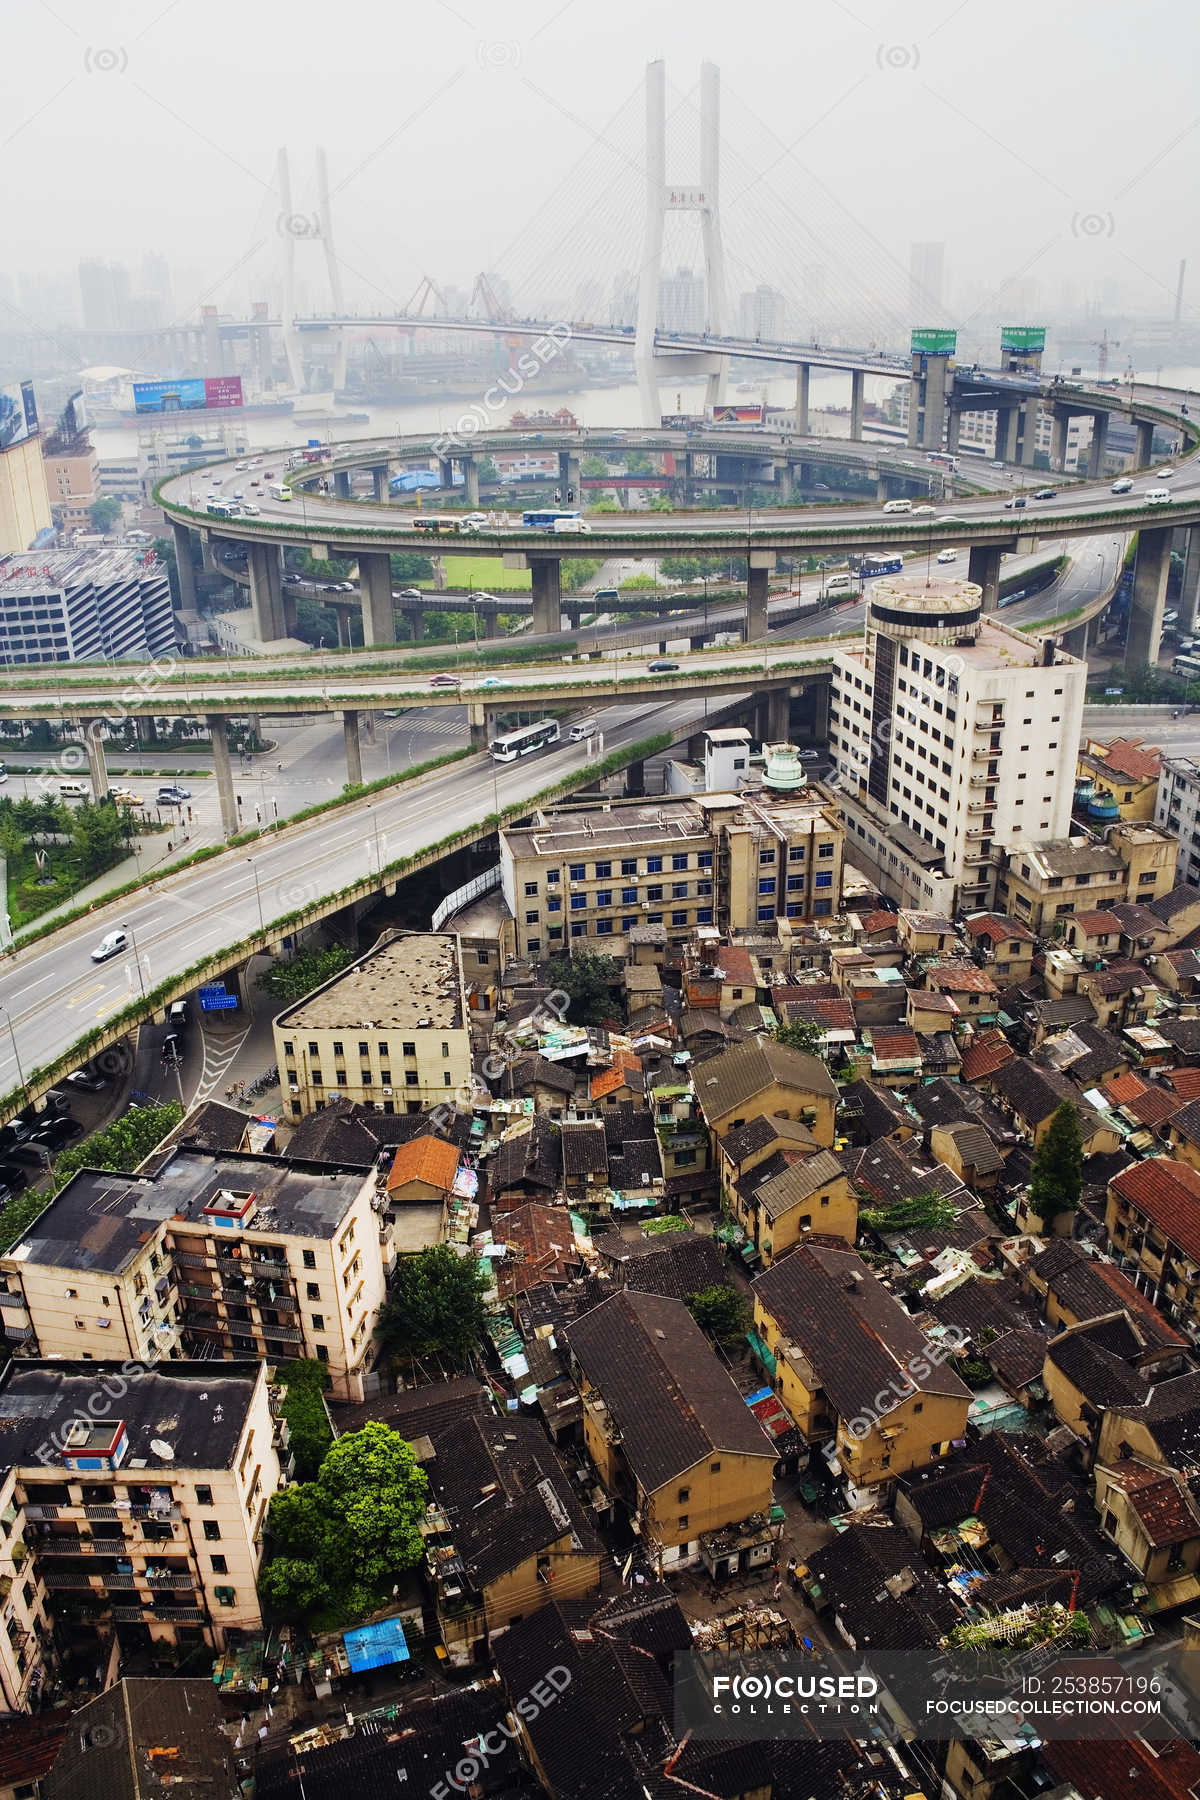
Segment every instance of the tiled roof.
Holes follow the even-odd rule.
[[[721,1250],[713,1238],[690,1231],[663,1233],[631,1243],[612,1233],[595,1238],[595,1249],[604,1262],[609,1262],[623,1287],[686,1302],[691,1295],[710,1287],[724,1285],[726,1278],[725,1265]]]
[[[992,977],[984,970],[968,963],[935,963],[925,970],[925,986],[944,992],[975,992],[994,995],[998,991]]]
[[[969,1083],[985,1079],[1014,1059],[1015,1053],[1000,1030],[991,1030],[977,1033],[965,1045],[962,1052],[962,1079]]]
[[[864,1148],[851,1148],[838,1154],[855,1189],[866,1194],[873,1203],[889,1206],[903,1199],[912,1199],[933,1191],[949,1199],[968,1205],[969,1197],[960,1179],[948,1168],[941,1163],[926,1164],[917,1161],[907,1147],[901,1148],[884,1138]]]
[[[1144,1402],[1150,1386],[1135,1369],[1089,1337],[1087,1330],[1061,1335],[1047,1346],[1047,1357],[1081,1395],[1097,1409]]]
[[[1186,1491],[1173,1472],[1132,1460],[1122,1460],[1107,1466],[1107,1473],[1126,1494],[1150,1545],[1156,1548],[1200,1537],[1200,1520],[1189,1504]]]
[[[1183,1163],[1164,1157],[1155,1157],[1131,1165],[1116,1176],[1111,1185],[1113,1192],[1129,1201],[1162,1230],[1169,1240],[1179,1246],[1188,1255],[1200,1260],[1200,1172]]]
[[[1112,908],[1113,915],[1120,923],[1122,931],[1127,937],[1135,938],[1145,935],[1153,936],[1165,932],[1164,923],[1146,906],[1136,902],[1116,902]]]
[[[772,1458],[773,1447],[683,1303],[644,1293],[621,1292],[566,1328],[566,1338],[588,1381],[598,1388],[621,1434],[624,1455],[635,1476],[649,1493],[690,1468],[713,1450]]]
[[[1180,913],[1195,905],[1200,904],[1200,889],[1187,884],[1179,884],[1166,894],[1149,903],[1149,908],[1160,920],[1169,923]]]
[[[913,1122],[904,1101],[889,1089],[863,1081],[857,1081],[847,1086],[842,1093],[840,1111],[855,1123],[855,1135],[863,1134],[870,1141],[889,1136],[905,1123],[911,1133]]]
[[[489,1183],[493,1194],[499,1195],[510,1189],[528,1187],[543,1191],[554,1191],[560,1187],[562,1166],[559,1134],[549,1120],[535,1115],[530,1130],[502,1139],[489,1171]]]
[[[1121,1800],[1133,1792],[1141,1800],[1193,1800],[1200,1778],[1200,1752],[1189,1742],[1176,1738],[1167,1745],[1147,1743],[1136,1737],[1116,1741],[1047,1739],[1040,1752],[1058,1782],[1069,1782],[1089,1800]]]
[[[970,936],[996,943],[1005,940],[1018,940],[1030,943],[1034,942],[1033,935],[1025,925],[1018,920],[997,914],[978,914],[964,920],[964,928]]]
[[[845,1172],[840,1161],[831,1150],[823,1149],[815,1155],[793,1163],[755,1189],[756,1197],[768,1220],[774,1221],[810,1199],[822,1189],[845,1181]]]
[[[821,1025],[828,1031],[855,1031],[855,1020],[852,1002],[843,998],[805,998],[801,1000],[783,999],[773,996],[775,1009],[787,1024],[806,1019]]]
[[[1079,911],[1072,916],[1071,924],[1080,928],[1087,937],[1111,936],[1115,938],[1120,936],[1121,930],[1120,923],[1113,911],[1109,909]]]
[[[907,1008],[910,1015],[915,1009],[925,1013],[933,1013],[950,1018],[959,1016],[961,1009],[949,994],[943,993],[930,989],[913,989],[908,989]]]
[[[567,1279],[581,1268],[583,1259],[575,1244],[571,1217],[565,1206],[551,1206],[537,1202],[527,1202],[517,1208],[493,1215],[492,1230],[494,1243],[514,1246],[520,1258],[501,1262],[496,1272],[501,1295],[507,1297],[543,1281]]]
[[[1053,1115],[1062,1104],[1068,1103],[1077,1107],[1081,1114],[1081,1124],[1085,1111],[1091,1117],[1090,1109],[1078,1107],[1078,1092],[1067,1079],[1056,1071],[1041,1067],[1026,1058],[1018,1058],[996,1070],[990,1080],[995,1093],[1012,1107],[1015,1113],[1031,1130]]]
[[[732,1111],[775,1083],[836,1102],[838,1090],[822,1060],[773,1040],[759,1038],[731,1048],[706,1061],[694,1076],[694,1087],[699,1104],[709,1122]]]
[[[427,1135],[423,1135],[400,1147],[396,1152],[387,1181],[387,1191],[393,1192],[411,1182],[420,1181],[447,1192],[452,1187],[459,1163],[459,1152],[456,1146]]]
[[[1173,1329],[1152,1304],[1115,1265],[1092,1256],[1071,1239],[1057,1239],[1029,1263],[1028,1272],[1046,1285],[1046,1291],[1078,1321],[1101,1318],[1120,1308],[1132,1315],[1148,1343],[1162,1347],[1184,1347],[1185,1339]]]
[[[1200,1056],[1200,1018],[1168,1018],[1155,1020],[1155,1031],[1175,1047],[1181,1056]]]
[[[870,1033],[874,1063],[884,1063],[898,1061],[919,1061],[920,1055],[916,1035],[910,1028],[902,1026],[871,1026]]]
[[[1040,1376],[1043,1370],[1047,1338],[1043,1334],[1032,1328],[1014,1328],[988,1344],[981,1353],[1000,1379],[1014,1389],[1023,1388]]]
[[[860,919],[863,931],[871,935],[884,931],[894,932],[897,924],[897,915],[889,911],[881,909],[870,913]]]
[[[564,1173],[568,1178],[595,1175],[606,1180],[608,1171],[608,1158],[606,1137],[602,1120],[564,1122],[561,1128],[561,1137]]]
[[[946,1128],[954,1142],[964,1166],[973,1171],[976,1177],[999,1172],[1004,1168],[1004,1159],[981,1123],[954,1123]]]
[[[1133,962],[1123,961],[1110,963],[1106,968],[1081,974],[1079,978],[1081,994],[1095,992],[1106,998],[1114,998],[1135,988],[1155,988],[1157,984],[1147,970]]]
[[[1104,1085],[1104,1093],[1117,1106],[1127,1105],[1139,1098],[1148,1091],[1146,1083],[1132,1071],[1127,1070],[1110,1078]]]
[[[609,1068],[600,1071],[592,1076],[590,1086],[590,1095],[593,1102],[627,1085],[640,1092],[643,1086],[639,1079],[642,1072],[642,1060],[633,1052],[619,1049],[613,1052],[613,1061]]]
[[[860,1648],[869,1641],[871,1649],[917,1652],[934,1648],[961,1617],[948,1589],[926,1569],[917,1546],[896,1524],[890,1521],[871,1525],[854,1523],[823,1547],[806,1556],[807,1567]]]
[[[973,1122],[976,1116],[974,1110],[968,1103],[960,1084],[939,1079],[914,1088],[908,1097],[909,1103],[928,1127],[964,1122]]]
[[[1157,780],[1161,770],[1161,755],[1158,747],[1146,747],[1143,740],[1132,738],[1116,738],[1099,751],[1093,751],[1089,754],[1108,770],[1136,782]]]
[[[955,936],[954,921],[942,915],[901,909],[899,916],[915,933],[922,935]]]
[[[535,1086],[543,1086],[568,1095],[574,1093],[578,1072],[566,1063],[550,1061],[537,1054],[518,1056],[504,1069],[497,1086],[498,1095],[504,1099],[523,1095],[532,1091]]]
[[[804,1151],[818,1147],[810,1131],[799,1121],[779,1119],[771,1115],[760,1115],[742,1126],[729,1129],[720,1140],[721,1146],[735,1166],[739,1167],[746,1158],[775,1144]]]
[[[930,1366],[926,1337],[897,1300],[882,1287],[855,1252],[825,1244],[804,1243],[754,1279],[751,1288],[786,1337],[796,1344],[811,1365],[835,1412],[844,1420],[875,1412],[873,1397],[894,1381],[904,1381],[922,1392],[960,1398],[970,1393],[948,1365]],[[929,1368],[925,1375],[917,1375],[916,1368]]]
[[[1181,1067],[1170,1071],[1168,1079],[1177,1094],[1186,1102],[1200,1097],[1200,1069]]]
[[[1178,1132],[1192,1144],[1200,1145],[1200,1097],[1181,1106],[1174,1114],[1171,1121],[1173,1131]]]
[[[1161,953],[1162,958],[1171,968],[1180,982],[1200,980],[1200,952],[1193,948],[1182,948]]]

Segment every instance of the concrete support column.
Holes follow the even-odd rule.
[[[1139,530],[1130,610],[1125,661],[1127,667],[1133,668],[1156,664],[1161,646],[1162,625],[1172,534],[1171,527]]]
[[[335,497],[349,499],[351,495],[351,479],[349,470],[339,470],[334,473],[333,481]]]
[[[959,449],[962,417],[962,412],[956,409],[949,412],[947,423],[947,434],[946,443],[948,452],[953,455],[957,454]]]
[[[439,457],[440,485],[445,490],[450,492],[453,488],[453,459],[449,457]]]
[[[260,641],[267,642],[286,636],[282,584],[282,552],[278,545],[253,543],[247,546],[247,564],[254,634]]]
[[[227,735],[227,717],[223,714],[209,714],[204,718],[211,740],[215,776],[219,800],[223,835],[228,838],[238,831],[237,809]]]
[[[1102,478],[1105,472],[1110,415],[1106,412],[1098,412],[1092,417],[1093,429],[1088,464],[1088,474],[1091,479],[1098,480]]]
[[[387,502],[389,498],[389,473],[387,464],[373,466],[371,472],[373,491],[373,497],[376,502]]]
[[[207,575],[213,575],[219,572],[213,548],[213,542],[211,534],[202,534],[201,539],[201,561],[202,571]]]
[[[853,370],[851,374],[850,433],[851,440],[861,440],[863,433],[863,423],[865,380],[865,374],[859,370]]]
[[[148,715],[140,715],[135,718],[135,726],[137,741],[142,745],[156,745],[158,740],[155,717]]]
[[[372,709],[361,709],[360,714],[360,733],[362,742],[373,747],[376,743],[376,712]]]
[[[392,596],[390,558],[385,552],[361,552],[357,554],[358,578],[363,620],[364,644],[368,646],[396,643],[394,610]]]
[[[747,590],[747,642],[760,638],[767,632],[767,609],[769,570],[765,567],[754,567],[752,562],[748,569]]]
[[[192,534],[187,526],[173,521],[172,532],[176,560],[181,610],[193,612],[197,609],[197,599],[195,583],[195,574],[192,551]]]
[[[767,706],[767,740],[773,743],[783,743],[789,740],[791,701],[791,697],[787,689],[774,689],[769,692]]]
[[[463,469],[466,497],[471,508],[478,509],[480,504],[479,463],[472,455],[461,459],[461,464]]]
[[[482,638],[486,641],[495,639],[498,634],[498,610],[494,608],[484,609],[480,608],[477,615],[480,621]]]
[[[1066,633],[1062,640],[1062,647],[1068,654],[1085,661],[1087,657],[1091,621],[1085,621]]]
[[[832,681],[827,677],[818,681],[811,690],[813,698],[813,728],[814,738],[819,742],[828,741],[830,726],[830,711],[832,688]]]
[[[403,616],[408,626],[412,643],[417,643],[423,640],[423,612],[419,607],[405,609]]]
[[[485,749],[488,741],[488,728],[485,708],[482,704],[470,703],[467,708],[468,716],[469,742],[473,749]]]
[[[92,785],[93,797],[97,802],[108,794],[109,783],[103,743],[101,736],[102,720],[88,719],[81,722],[84,745],[88,759],[89,777]]]
[[[559,558],[538,556],[530,559],[532,582],[533,628],[534,634],[552,634],[559,631],[561,624],[561,567]]]
[[[1056,406],[1053,410],[1053,423],[1050,459],[1051,469],[1062,474],[1065,468],[1068,435],[1071,413]]]
[[[361,785],[363,780],[359,720],[359,712],[354,709],[346,709],[343,713],[343,728],[347,775],[347,783],[351,785]]]
[[[1017,456],[1017,438],[1019,418],[1019,410],[1015,405],[996,408],[996,425],[995,458],[1006,463],[1015,461]]]
[[[1152,459],[1154,422],[1150,420],[1135,420],[1135,438],[1134,467],[1141,468],[1148,466]]]
[[[1021,429],[1020,462],[1023,467],[1033,467],[1037,445],[1039,417],[1039,401],[1035,398],[1030,398],[1023,403],[1020,408]]]
[[[999,582],[1001,563],[1001,551],[999,547],[988,544],[980,544],[970,547],[969,557],[968,580],[981,586],[983,610],[989,612],[996,610],[999,602]]]
[[[1200,526],[1193,526],[1188,530],[1184,570],[1181,587],[1180,612],[1185,634],[1195,634],[1197,627],[1197,621],[1200,616]]]
[[[343,608],[337,608],[335,614],[337,622],[337,639],[339,648],[346,648],[350,646],[350,624],[348,612]]]
[[[646,794],[645,777],[645,764],[642,759],[629,764],[626,773],[626,791],[629,796],[636,797],[642,797]]]
[[[877,504],[882,505],[891,497],[891,490],[889,478],[885,473],[880,473],[876,482],[876,498]]]
[[[798,364],[796,372],[794,423],[797,434],[808,435],[810,431],[809,416],[811,367],[807,364]]]

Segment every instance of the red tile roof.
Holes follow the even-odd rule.
[[[864,931],[869,934],[874,934],[885,930],[894,934],[897,926],[897,916],[884,908],[870,913],[861,919],[861,924]]]
[[[756,987],[756,975],[753,960],[749,952],[743,946],[722,945],[717,955],[717,965],[723,973],[724,984],[729,984],[752,988]]]
[[[1180,1110],[1183,1104],[1182,1096],[1170,1089],[1149,1085],[1133,1072],[1122,1072],[1105,1083],[1103,1091],[1113,1103],[1124,1108],[1143,1125],[1152,1126],[1160,1123]]]
[[[917,990],[909,989],[909,1009],[923,1012],[943,1014],[947,1016],[957,1016],[961,1010],[951,996],[930,990]]]
[[[1200,1171],[1167,1157],[1154,1157],[1120,1171],[1110,1184],[1112,1192],[1129,1201],[1162,1230],[1166,1236],[1189,1256],[1200,1259]]]
[[[961,1074],[964,1081],[973,1082],[986,1078],[1014,1058],[1015,1053],[999,1029],[976,1034],[963,1049]]]
[[[1143,740],[1118,738],[1108,745],[1089,751],[1112,772],[1135,781],[1156,780],[1161,772],[1161,756],[1158,748],[1145,746]]]
[[[1146,1083],[1137,1075],[1131,1071],[1124,1071],[1110,1078],[1104,1085],[1104,1092],[1116,1105],[1127,1105],[1147,1091]]]
[[[977,939],[985,938],[994,943],[1009,939],[1033,942],[1033,935],[1028,928],[1018,920],[997,914],[981,914],[965,920],[964,925],[968,934]]]
[[[969,964],[939,963],[930,966],[926,971],[925,978],[927,986],[946,992],[977,992],[985,994],[994,994],[998,991],[992,977],[984,970]]]
[[[625,1085],[629,1074],[642,1072],[642,1061],[634,1052],[618,1049],[613,1054],[612,1065],[592,1077],[590,1085],[590,1096],[593,1101],[618,1090]]]
[[[1170,1071],[1169,1079],[1176,1093],[1186,1102],[1200,1097],[1200,1068],[1181,1068]]]
[[[907,1027],[879,1027],[870,1027],[874,1058],[878,1062],[906,1059],[919,1060],[920,1052],[916,1034]]]
[[[1040,1753],[1057,1779],[1070,1782],[1091,1800],[1124,1800],[1133,1792],[1142,1800],[1190,1800],[1200,1779],[1200,1752],[1183,1738],[1149,1744],[1136,1737],[1119,1740],[1046,1740]]]
[[[1200,1522],[1187,1504],[1179,1485],[1171,1472],[1130,1461],[1113,1464],[1112,1471],[1125,1491],[1152,1547],[1160,1547],[1200,1536]]]
[[[397,1149],[387,1183],[389,1193],[413,1181],[422,1181],[447,1192],[451,1188],[458,1168],[459,1154],[456,1146],[429,1135],[422,1135]]]
[[[1105,909],[1075,913],[1071,922],[1076,925],[1089,937],[1107,935],[1118,937],[1122,934],[1120,920],[1110,911]]]

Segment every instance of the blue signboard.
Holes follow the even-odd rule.
[[[222,992],[207,997],[202,993],[200,997],[201,1011],[224,1010],[233,1010],[238,1008],[239,1002],[237,995]]]
[[[393,1618],[344,1633],[344,1643],[352,1672],[359,1672],[411,1660],[401,1620]]]

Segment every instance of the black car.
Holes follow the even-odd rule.
[[[677,672],[680,667],[679,663],[668,659],[658,658],[648,664],[648,672],[657,673]]]
[[[0,1158],[4,1155],[11,1145],[26,1141],[32,1134],[32,1126],[23,1120],[18,1119],[10,1122],[0,1128]]]
[[[26,1169],[15,1163],[0,1162],[0,1184],[15,1192],[23,1191],[28,1185],[29,1181],[29,1174]]]
[[[83,1135],[84,1129],[76,1120],[69,1118],[58,1118],[42,1126],[34,1133],[33,1142],[44,1145],[52,1151],[60,1150]]]
[[[1035,491],[1033,497],[1037,500],[1049,500],[1057,497],[1057,490],[1051,487],[1044,487]]]
[[[103,1092],[108,1083],[106,1078],[90,1070],[80,1069],[68,1075],[65,1079],[65,1085],[72,1087],[84,1092],[95,1093]]]
[[[31,1166],[35,1168],[44,1168],[46,1163],[46,1155],[51,1147],[35,1138],[25,1143],[6,1147],[5,1155],[11,1163]]]
[[[1011,497],[1004,502],[1005,508],[1009,510],[1016,509],[1024,509],[1027,503],[1025,496]]]

